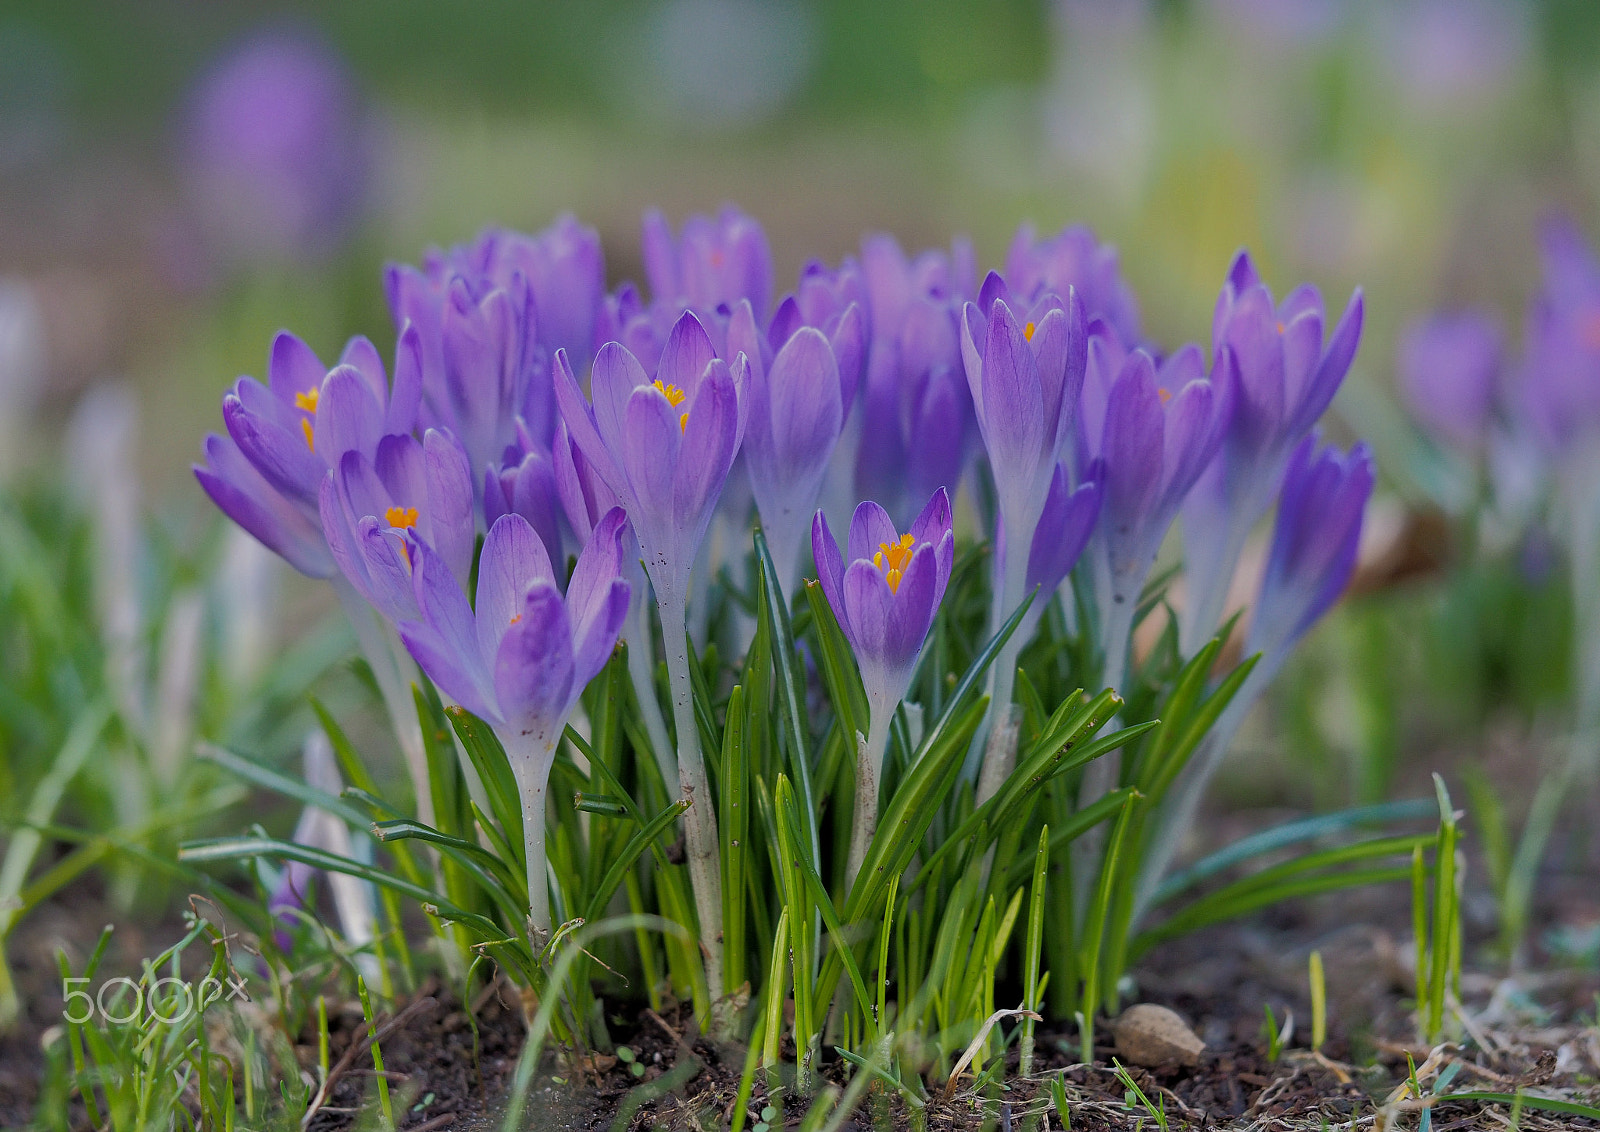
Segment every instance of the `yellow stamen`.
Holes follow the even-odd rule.
[[[518,613],[511,618],[510,624],[515,624],[519,622],[522,618],[522,614]]]
[[[385,521],[393,528],[404,529],[414,527],[418,519],[418,510],[414,506],[409,508],[395,506],[385,509]]]
[[[653,382],[655,387],[665,396],[672,407],[676,407],[684,402],[686,398],[685,392],[674,385],[664,383],[659,378]],[[684,411],[680,416],[680,431],[686,430],[688,411]]]
[[[907,532],[892,543],[880,542],[880,548],[873,556],[874,566],[882,572],[892,593],[896,593],[915,548],[914,536]]]
[[[1036,324],[1030,321],[1025,324],[1023,331],[1026,340],[1031,341],[1036,329]]]
[[[319,387],[314,386],[307,390],[294,394],[294,405],[299,409],[314,416],[317,411],[320,395]],[[300,422],[308,447],[314,449],[314,436],[311,418],[303,418]]]
[[[1167,404],[1171,399],[1172,394],[1166,388],[1158,388],[1158,395],[1163,405]]]

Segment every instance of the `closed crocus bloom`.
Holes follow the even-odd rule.
[[[1142,340],[1137,297],[1122,276],[1116,248],[1100,242],[1087,226],[1068,226],[1052,237],[1038,238],[1031,223],[1020,225],[1007,255],[1005,278],[1016,295],[1032,300],[1048,293],[1063,295],[1071,290],[1077,293],[1088,318],[1099,317],[1111,325],[1125,342],[1136,343]]]
[[[1292,451],[1284,477],[1268,560],[1246,644],[1247,652],[1262,652],[1264,665],[1275,670],[1295,642],[1332,606],[1348,584],[1355,565],[1365,509],[1373,489],[1375,474],[1371,452],[1365,444],[1357,444],[1345,455],[1331,445],[1318,451],[1316,435],[1308,436]]]
[[[351,450],[374,459],[381,437],[411,432],[420,394],[420,370],[416,335],[408,328],[398,344],[393,391],[376,349],[364,337],[350,340],[338,365],[329,370],[303,341],[285,331],[276,337],[269,356],[267,384],[242,376],[222,402],[228,436],[209,436],[205,445],[206,463],[193,468],[198,480],[221,510],[304,573],[316,577],[333,576],[336,568],[320,535],[319,492],[330,467]]]
[[[660,615],[677,732],[678,775],[681,788],[693,799],[710,799],[694,712],[687,627],[687,605],[691,571],[744,435],[749,362],[740,354],[731,366],[717,355],[704,327],[692,312],[684,312],[667,339],[653,378],[627,348],[612,341],[598,351],[591,376],[592,405],[585,399],[563,353],[555,357],[556,391],[561,413],[574,445],[621,501],[638,538]],[[715,815],[709,804],[695,804],[685,814],[686,843],[710,985],[722,989],[720,880]]]
[[[414,540],[428,544],[446,566],[464,593],[468,586],[476,538],[472,504],[472,479],[464,450],[450,435],[429,429],[421,442],[408,434],[384,437],[373,460],[356,451],[348,452],[325,479],[319,496],[324,535],[343,575],[371,605],[393,623],[416,618],[409,543]]]
[[[1402,334],[1397,357],[1397,376],[1408,408],[1422,426],[1446,444],[1465,449],[1475,449],[1483,442],[1502,360],[1503,334],[1493,317],[1477,309],[1438,313],[1412,323]]]
[[[504,286],[519,272],[529,282],[536,310],[536,340],[550,355],[563,348],[579,373],[587,370],[597,345],[596,328],[605,293],[605,264],[598,232],[566,213],[541,232],[529,235],[506,229],[492,229],[478,239],[486,274]]]
[[[514,512],[523,516],[534,528],[547,548],[559,558],[562,552],[560,520],[561,505],[556,486],[554,463],[551,450],[533,436],[519,416],[514,423],[515,441],[504,453],[504,462],[487,470],[483,486],[484,522],[491,526],[502,515]],[[582,528],[574,528],[582,539],[586,539],[593,521]]]
[[[1194,653],[1217,627],[1235,566],[1251,529],[1269,509],[1290,452],[1322,415],[1346,376],[1359,343],[1364,310],[1361,292],[1356,290],[1334,331],[1324,341],[1325,313],[1317,288],[1302,284],[1277,305],[1246,252],[1235,258],[1218,300],[1213,322],[1213,353],[1230,350],[1236,364],[1225,372],[1227,412],[1221,449],[1184,507],[1185,567],[1188,599],[1180,621],[1180,642],[1185,655]]]
[[[995,527],[1019,534],[1035,530],[1052,480],[1073,427],[1086,365],[1086,339],[1081,304],[1070,290],[1065,303],[1048,292],[1030,305],[1019,302],[999,275],[990,272],[981,289],[978,302],[963,306],[960,334],[964,366],[978,424],[992,472],[999,512]],[[1016,554],[996,554],[993,564],[990,633],[995,632],[1026,597],[1027,556],[1019,548]],[[1016,656],[1026,640],[1014,632],[998,656],[990,673],[991,716],[974,742],[974,760],[982,738],[1010,707]],[[979,788],[979,801],[985,800],[1009,772],[1014,751],[1002,749],[987,757]]]
[[[802,271],[796,291],[781,300],[768,328],[768,338],[774,349],[781,349],[800,328],[813,326],[827,337],[839,370],[844,414],[848,417],[863,377],[871,328],[865,278],[855,261],[847,258],[836,271],[817,261],[809,262]]]
[[[858,739],[857,794],[848,876],[852,883],[876,829],[877,791],[893,713],[909,686],[919,656],[948,583],[953,562],[952,514],[947,492],[938,491],[904,534],[898,532],[886,511],[874,502],[861,502],[853,516],[843,557],[821,510],[813,519],[812,544],[820,585],[856,657],[869,705],[869,735]]]
[[[1224,420],[1217,384],[1228,380],[1233,355],[1225,347],[1217,358],[1214,380],[1207,379],[1199,348],[1189,344],[1158,363],[1144,349],[1126,351],[1110,326],[1098,321],[1091,328],[1077,455],[1080,469],[1100,460],[1102,496],[1094,548],[1095,585],[1105,657],[1104,681],[1116,687],[1124,680],[1129,633],[1140,593],[1164,538],[1185,496],[1216,452]]]
[[[729,348],[744,354],[749,364],[749,410],[743,453],[752,493],[784,592],[792,593],[809,524],[845,417],[845,393],[839,367],[829,338],[816,327],[799,326],[775,352],[755,325],[750,304],[741,302],[729,323]]]
[[[626,615],[630,588],[622,576],[624,513],[615,508],[597,525],[580,555],[563,597],[547,552],[531,526],[516,513],[501,517],[486,535],[480,558],[475,602],[471,605],[447,564],[425,543],[415,538],[408,540],[419,619],[401,623],[400,633],[413,657],[434,682],[461,705],[491,724],[508,756],[521,796],[527,864],[530,930],[536,944],[543,944],[551,928],[544,831],[547,779],[567,721],[584,688],[606,664]]]
[[[1101,466],[1097,463],[1089,470],[1089,478],[1075,488],[1071,487],[1065,463],[1056,467],[1028,552],[1026,582],[1027,591],[1039,594],[1017,631],[1016,636],[1026,641],[1045,610],[1047,597],[1061,585],[1076,564],[1094,531],[1101,504]]]
[[[877,234],[863,240],[861,270],[868,297],[868,349],[860,397],[862,404],[859,440],[854,440],[854,483],[830,489],[829,497],[875,498],[900,522],[908,522],[923,499],[939,488],[959,484],[969,453],[973,411],[961,363],[959,336],[959,305],[975,292],[973,250],[965,240],[957,240],[949,252],[930,249],[909,260],[892,236]]]
[[[696,214],[685,222],[680,238],[674,239],[670,226],[658,210],[650,209],[643,218],[642,251],[654,303],[709,313],[724,305],[731,310],[741,299],[749,301],[757,318],[765,321],[772,296],[772,269],[770,249],[762,227],[752,218],[730,205],[714,218]]]

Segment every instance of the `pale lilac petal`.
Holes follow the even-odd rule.
[[[555,585],[556,579],[547,551],[531,525],[519,515],[513,513],[501,517],[489,531],[480,554],[477,584],[475,637],[478,651],[487,658],[496,655],[501,637],[521,608],[523,596],[530,585],[540,581]]]
[[[524,735],[535,735],[554,743],[581,688],[575,685],[571,628],[560,593],[550,581],[539,581],[527,589],[494,654],[494,689],[508,726]]]
[[[864,559],[870,561],[882,544],[894,544],[899,536],[891,518],[885,510],[875,502],[868,500],[859,503],[853,515],[847,542],[846,561],[851,563]]]

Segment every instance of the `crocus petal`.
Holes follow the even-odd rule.
[[[856,643],[844,612],[843,595],[843,579],[844,565],[839,549],[828,525],[823,512],[819,509],[814,516],[812,528],[812,542],[813,556],[818,572],[818,581],[829,604],[854,649]]]
[[[382,406],[359,371],[342,364],[329,372],[322,383],[313,430],[313,443],[316,453],[331,464],[339,460],[345,452],[358,451],[370,457],[375,454],[383,419]]]
[[[893,544],[899,537],[891,518],[885,510],[874,501],[867,500],[860,503],[853,514],[847,542],[846,561],[871,560],[882,544]]]
[[[869,561],[857,560],[849,564],[843,578],[843,605],[850,628],[850,636],[865,679],[874,674],[881,676],[890,670],[886,653],[894,600],[884,575]]]
[[[518,604],[515,623],[509,623],[494,655],[494,688],[508,725],[526,735],[537,735],[553,745],[581,688],[575,682],[571,626],[560,593],[549,580],[534,581]]]
[[[280,331],[275,337],[270,349],[268,365],[268,384],[274,396],[286,404],[292,404],[296,394],[304,394],[320,388],[328,369],[306,343],[288,331]]]
[[[423,444],[426,510],[428,518],[428,539],[444,560],[464,591],[467,587],[476,543],[471,473],[465,452],[454,438],[431,428],[424,435]]]
[[[843,409],[839,373],[831,347],[822,333],[814,328],[803,328],[790,338],[774,359],[768,379],[771,396],[771,421],[775,466],[794,475],[818,474],[825,467],[842,426]]]
[[[233,521],[304,574],[313,577],[329,577],[338,569],[330,556],[321,529],[263,478],[231,439],[212,434],[206,438],[204,449],[206,464],[193,467],[198,482],[215,503]]]
[[[741,356],[732,369],[716,358],[707,366],[707,374],[693,397],[673,475],[671,513],[691,532],[689,546],[696,548],[719,497],[738,448],[742,432],[741,411],[738,383],[743,380],[747,364]]]
[[[675,385],[693,398],[700,379],[717,353],[703,325],[692,311],[685,311],[674,324],[665,344],[657,370],[657,379],[668,385]]]
[[[445,563],[421,542],[409,544],[413,560],[412,585],[422,619],[398,625],[403,642],[430,679],[468,710],[489,720],[500,719],[488,670],[479,646],[477,628],[470,605]]]
[[[495,656],[501,636],[520,610],[524,593],[531,584],[541,581],[554,585],[556,580],[547,551],[531,525],[519,515],[512,513],[498,519],[487,535],[480,555],[476,602],[476,635],[479,649],[485,657]]]
[[[909,671],[914,665],[930,628],[939,597],[937,553],[933,545],[924,542],[918,547],[904,571],[893,597],[888,623],[885,628],[883,655],[888,668]]]
[[[327,469],[327,463],[314,453],[299,430],[285,427],[266,417],[247,410],[241,398],[230,394],[223,400],[223,420],[229,436],[250,463],[271,486],[289,498],[310,506],[315,506],[316,492]]]
[[[661,391],[650,385],[638,387],[628,402],[625,414],[623,440],[619,453],[641,520],[671,525],[676,515],[674,508],[674,470],[679,461],[679,451],[685,443],[685,431],[679,424],[681,409],[671,405]]]
[[[1330,337],[1320,365],[1316,368],[1295,410],[1292,432],[1300,432],[1310,428],[1330,404],[1349,370],[1360,341],[1364,318],[1364,298],[1361,289],[1356,288],[1345,311]]]
[[[383,430],[387,434],[409,434],[415,427],[422,396],[423,364],[423,350],[419,331],[414,324],[407,323],[402,330],[397,341],[393,386],[389,392]]]

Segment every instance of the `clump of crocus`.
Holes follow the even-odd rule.
[[[665,217],[655,208],[646,212],[643,223],[642,247],[647,277],[656,304],[708,313],[724,306],[730,309],[743,299],[749,301],[757,319],[765,319],[772,297],[771,254],[763,228],[752,218],[729,205],[715,218],[697,215],[686,220],[679,239],[675,239]]]
[[[879,785],[893,714],[908,689],[925,640],[948,583],[953,562],[952,516],[947,492],[939,490],[905,533],[899,533],[885,510],[869,500],[858,505],[850,525],[846,553],[842,556],[821,510],[813,520],[812,544],[820,585],[856,657],[869,707],[869,734],[857,737],[858,750],[854,817],[846,879],[853,883],[876,829]]]
[[[1362,293],[1357,289],[1332,333],[1324,340],[1325,310],[1317,288],[1302,284],[1277,305],[1246,252],[1240,252],[1233,262],[1218,301],[1213,324],[1214,379],[1219,382],[1225,408],[1220,448],[1183,505],[1186,600],[1180,619],[1180,646],[1190,656],[1213,634],[1223,615],[1227,591],[1248,535],[1271,505],[1291,450],[1310,431],[1330,403],[1350,368],[1360,337],[1364,310]],[[1231,367],[1216,366],[1224,349],[1232,355]]]
[[[674,324],[653,378],[625,346],[610,342],[598,352],[591,377],[593,404],[586,400],[562,352],[555,359],[557,398],[573,443],[620,500],[633,524],[657,600],[677,729],[678,778],[684,793],[696,802],[685,814],[687,852],[711,987],[721,992],[721,907],[717,828],[694,715],[687,622],[690,573],[745,432],[749,363],[742,354],[730,364],[717,356],[703,325],[691,311]]]
[[[501,517],[489,531],[480,554],[475,602],[471,606],[450,568],[428,544],[412,536],[407,541],[419,618],[399,625],[402,638],[424,672],[464,708],[490,723],[504,748],[519,789],[526,854],[530,930],[536,946],[547,940],[551,925],[544,830],[547,779],[569,716],[584,688],[606,664],[626,615],[630,588],[623,576],[624,513],[614,508],[598,523],[579,557],[563,598],[548,553],[531,526],[516,513]]]

